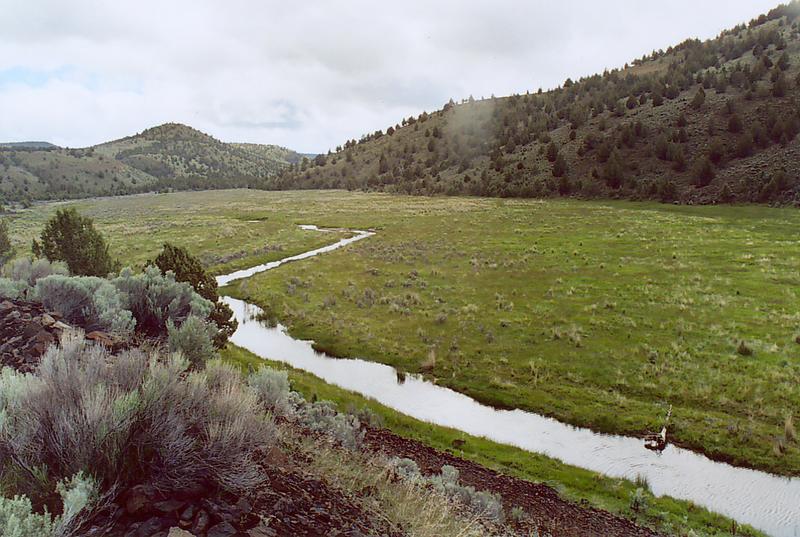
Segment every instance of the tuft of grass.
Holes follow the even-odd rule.
[[[741,340],[737,348],[737,353],[740,355],[745,356],[749,356],[753,355],[753,351],[752,348],[747,345],[744,340]]]

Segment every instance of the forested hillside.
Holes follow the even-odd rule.
[[[735,202],[800,203],[800,180],[797,172],[800,161],[798,98],[800,94],[800,38],[798,32],[799,3],[792,2],[704,42],[693,39],[643,57],[626,66],[575,81],[567,79],[561,87],[550,91],[540,90],[502,98],[451,100],[441,110],[403,119],[399,124],[345,143],[334,151],[299,163],[266,182],[270,188],[347,188],[419,194],[464,194],[511,197],[572,196],[591,198],[606,197],[699,203]]]
[[[139,134],[88,148],[68,149],[38,145],[21,147],[17,145],[0,146],[0,196],[8,201],[73,198],[174,189],[178,190],[243,187],[263,187],[265,179],[277,173],[289,164],[300,159],[300,155],[286,148],[270,145],[225,143],[185,125],[171,123],[148,129]]]

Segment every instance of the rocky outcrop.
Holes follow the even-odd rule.
[[[229,537],[237,536],[258,537],[276,535],[261,522],[261,517],[255,514],[251,502],[246,498],[237,498],[211,493],[205,490],[187,491],[167,496],[158,494],[152,487],[140,485],[123,492],[107,510],[96,517],[96,524],[86,530],[85,535],[116,537]]]
[[[8,366],[22,372],[31,372],[38,364],[47,347],[58,340],[60,336],[69,326],[61,321],[61,316],[55,313],[47,313],[40,304],[18,300],[2,300],[0,304],[0,367]]]

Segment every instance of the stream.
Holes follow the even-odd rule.
[[[237,299],[222,297],[232,309],[240,325],[230,340],[260,357],[284,362],[295,368],[309,372],[329,383],[364,396],[411,417],[551,457],[568,464],[601,473],[609,477],[633,480],[638,476],[646,479],[653,493],[691,501],[776,537],[800,537],[800,477],[789,478],[714,461],[701,454],[671,445],[660,453],[645,449],[641,439],[600,433],[562,423],[554,419],[523,410],[503,410],[484,405],[465,395],[410,374],[401,382],[395,369],[389,366],[356,358],[334,358],[314,350],[311,342],[292,338],[284,326],[268,327],[256,320],[260,308]],[[370,231],[350,230],[354,235],[320,248],[216,278],[220,286],[296,261],[334,250],[375,235]],[[305,225],[303,229],[320,232],[340,231]]]

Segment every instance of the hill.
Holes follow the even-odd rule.
[[[0,195],[11,201],[42,199],[78,198],[105,195],[112,195],[171,189],[177,190],[263,186],[265,178],[276,174],[291,163],[299,161],[300,155],[286,148],[270,145],[225,143],[195,129],[181,124],[170,123],[148,129],[136,135],[82,149],[64,149],[53,146],[36,146],[0,145]]]
[[[796,136],[800,128],[800,37],[798,31],[799,3],[792,2],[704,42],[692,38],[670,48],[653,52],[621,68],[573,81],[568,78],[560,88],[505,97],[447,103],[441,110],[407,118],[388,128],[345,143],[333,152],[292,166],[267,182],[270,188],[346,188],[420,194],[462,194],[509,197],[572,196],[590,198],[652,199],[690,203],[743,202],[800,203],[800,148]]]
[[[47,149],[55,149],[59,147],[54,144],[43,141],[24,141],[22,142],[12,142],[0,143],[0,148],[28,149],[32,150]]]

